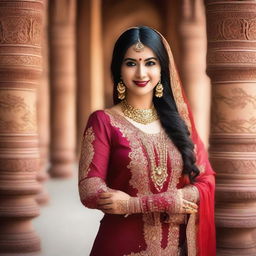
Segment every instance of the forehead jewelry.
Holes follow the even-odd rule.
[[[142,50],[143,50],[144,46],[141,42],[139,38],[138,40],[139,41],[135,44],[134,49],[137,53],[138,52]]]

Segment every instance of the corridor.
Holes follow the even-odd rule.
[[[41,237],[42,252],[37,256],[88,256],[94,239],[98,230],[99,222],[103,215],[99,211],[86,208],[80,203],[77,187],[77,178],[75,174],[74,177],[70,179],[66,179],[62,180],[58,179],[51,179],[47,182],[46,187],[50,195],[50,201],[49,205],[42,207],[40,216],[34,219],[33,223],[38,235]],[[77,174],[77,166],[74,170],[74,173]]]

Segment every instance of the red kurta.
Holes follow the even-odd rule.
[[[128,255],[167,256],[186,255],[181,253],[187,243],[190,255],[215,256],[214,247],[202,249],[203,244],[200,233],[210,226],[206,224],[211,223],[210,230],[214,232],[213,214],[205,213],[207,206],[212,212],[214,196],[214,183],[213,172],[208,172],[204,162],[207,156],[198,138],[197,148],[198,160],[202,168],[202,172],[196,185],[200,194],[199,221],[199,231],[197,231],[196,215],[191,218],[187,226],[187,214],[172,214],[167,211],[169,205],[172,204],[171,197],[176,193],[177,189],[187,185],[182,178],[182,159],[179,152],[163,130],[156,134],[149,134],[142,131],[117,112],[108,110],[100,110],[91,114],[85,130],[79,169],[79,188],[81,200],[84,205],[91,208],[97,208],[96,201],[100,192],[116,189],[123,191],[131,196],[143,198],[145,205],[149,205],[146,213],[132,214],[127,217],[123,215],[105,214],[103,218],[90,255],[95,256],[115,256]],[[152,165],[160,161],[160,149],[165,141],[167,146],[167,155],[166,162],[167,170],[164,180],[159,187],[152,175]],[[211,235],[206,239],[211,239]],[[200,218],[206,216],[203,220]]]

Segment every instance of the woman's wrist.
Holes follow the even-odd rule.
[[[127,215],[131,214],[140,213],[142,212],[140,198],[138,197],[130,197],[128,201],[127,202]]]
[[[185,187],[181,189],[182,193],[182,195],[183,199],[184,199],[191,202],[197,203],[199,200],[199,192],[196,186],[192,185],[189,185],[185,186]]]

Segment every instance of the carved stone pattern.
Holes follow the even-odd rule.
[[[230,133],[234,132],[249,133],[256,133],[256,117],[252,117],[247,120],[242,118],[228,121],[224,114],[221,113],[221,111],[218,111],[218,106],[220,103],[224,103],[229,106],[231,111],[235,109],[239,109],[240,110],[244,108],[248,104],[252,105],[255,110],[256,108],[256,97],[248,94],[241,88],[234,88],[230,90],[230,95],[221,95],[220,93],[216,93],[213,97],[213,103],[212,124],[212,132],[223,132]]]
[[[232,173],[243,174],[255,174],[256,172],[256,160],[251,160],[253,159],[248,160],[244,159],[226,159],[228,158],[218,159],[210,157],[212,166],[214,167],[212,168],[218,172],[216,173],[223,173],[228,174],[226,173],[234,174]]]
[[[38,79],[40,79],[42,73],[41,70],[43,69],[34,69],[30,68],[32,69],[20,69],[10,70],[12,69],[6,70],[1,70],[0,68],[0,76],[1,82],[9,81],[7,82],[13,81],[17,83],[18,86],[19,82],[23,82],[23,86],[21,87],[24,87],[24,82],[25,80],[26,88],[29,88],[29,84],[32,83],[34,83],[33,89],[36,86],[38,86]],[[15,73],[15,77],[14,75]]]
[[[0,112],[10,113],[10,116],[12,116],[11,113],[16,113],[21,112],[22,114],[20,120],[5,120],[1,114],[0,117],[0,132],[4,133],[5,131],[11,132],[32,131],[36,131],[36,113],[35,108],[31,111],[30,107],[26,105],[26,104],[23,98],[21,97],[9,94],[3,94],[5,95],[0,95]]]
[[[222,144],[218,145],[215,144],[216,139],[213,139],[212,143],[211,144],[211,152],[221,151],[222,152],[256,152],[256,144],[255,142],[250,142],[253,144],[227,144],[226,142],[222,141],[224,142]],[[232,139],[235,140],[235,139],[236,138]]]
[[[256,82],[255,72],[255,68],[253,66],[251,67],[245,67],[243,68],[241,64],[238,68],[235,65],[231,70],[230,66],[229,69],[226,69],[225,66],[218,67],[211,65],[210,65],[207,70],[207,74],[211,77],[213,83],[220,83],[228,81],[229,82],[234,82],[247,81]]]
[[[227,189],[226,191],[220,190],[222,191],[218,191],[218,187],[217,186],[216,195],[216,200],[217,202],[219,198],[221,202],[222,201],[228,201],[236,199],[237,200],[256,200],[256,191],[230,191]],[[235,186],[237,187],[235,188],[239,190],[239,187]]]
[[[41,57],[37,56],[20,56],[4,55],[0,55],[0,65],[6,66],[9,65],[21,65],[36,66],[41,67],[42,63],[42,61]]]
[[[243,51],[242,49],[239,51],[214,51],[216,50],[209,51],[207,58],[208,58],[208,64],[216,66],[217,65],[220,63],[231,63],[236,65],[237,66],[239,64],[256,64],[256,52],[249,52]]]
[[[241,10],[245,13],[249,14],[253,14],[256,10],[256,5],[252,2],[254,1],[246,1],[248,2],[242,1],[235,1],[231,2],[231,0],[228,5],[225,1],[218,1],[218,2],[214,0],[213,1],[209,0],[206,2],[207,10],[207,14],[213,12],[211,13],[216,13],[220,12],[225,14],[228,13],[237,12],[241,12]],[[216,3],[209,5],[207,4],[211,1],[211,2],[216,2]]]
[[[221,227],[238,228],[249,228],[256,227],[256,216],[252,216],[251,218],[248,218],[248,216],[244,217],[242,216],[238,216],[241,218],[236,219],[232,218],[234,217],[232,216],[228,218],[224,218],[223,220],[223,216],[218,216],[218,214],[215,214],[215,217],[216,225]]]
[[[236,108],[243,109],[247,104],[251,104],[255,110],[256,108],[256,96],[253,96],[247,93],[241,88],[234,88],[230,90],[229,89],[230,95],[226,95],[225,93],[225,96],[217,93],[214,96],[213,100],[217,102],[215,103],[218,104],[217,100],[218,101],[224,102],[227,105],[232,109]]]
[[[29,17],[9,16],[7,17],[3,17],[0,21],[0,43],[3,44],[22,44],[40,46],[41,44],[41,35],[42,23],[42,19],[38,17]]]
[[[218,15],[214,15],[209,18],[209,22],[208,23],[210,27],[208,30],[208,39],[210,43],[213,40],[256,40],[256,18],[252,18],[228,17],[223,18],[223,17]],[[244,13],[245,17],[246,13]],[[217,18],[217,23],[216,21]]]
[[[28,159],[0,159],[0,170],[4,171],[22,172],[35,172],[35,170],[38,170],[40,166],[40,159],[32,159],[26,158]]]
[[[208,45],[207,64],[208,62],[207,72],[213,83],[212,106],[211,135],[210,159],[213,168],[216,172],[216,202],[215,215],[216,225],[220,227],[217,231],[217,238],[221,237],[221,241],[217,241],[217,255],[221,256],[226,255],[250,255],[244,245],[250,238],[255,230],[249,229],[247,235],[243,234],[246,228],[256,228],[256,216],[253,204],[256,198],[255,180],[256,174],[256,156],[253,144],[255,142],[249,142],[249,137],[253,138],[256,134],[256,92],[252,85],[256,83],[255,69],[256,57],[256,1],[239,1],[205,0],[206,8]],[[241,88],[236,88],[239,84]],[[234,136],[238,134],[238,139]],[[223,242],[226,246],[222,247]],[[237,228],[232,230],[228,228]]]

